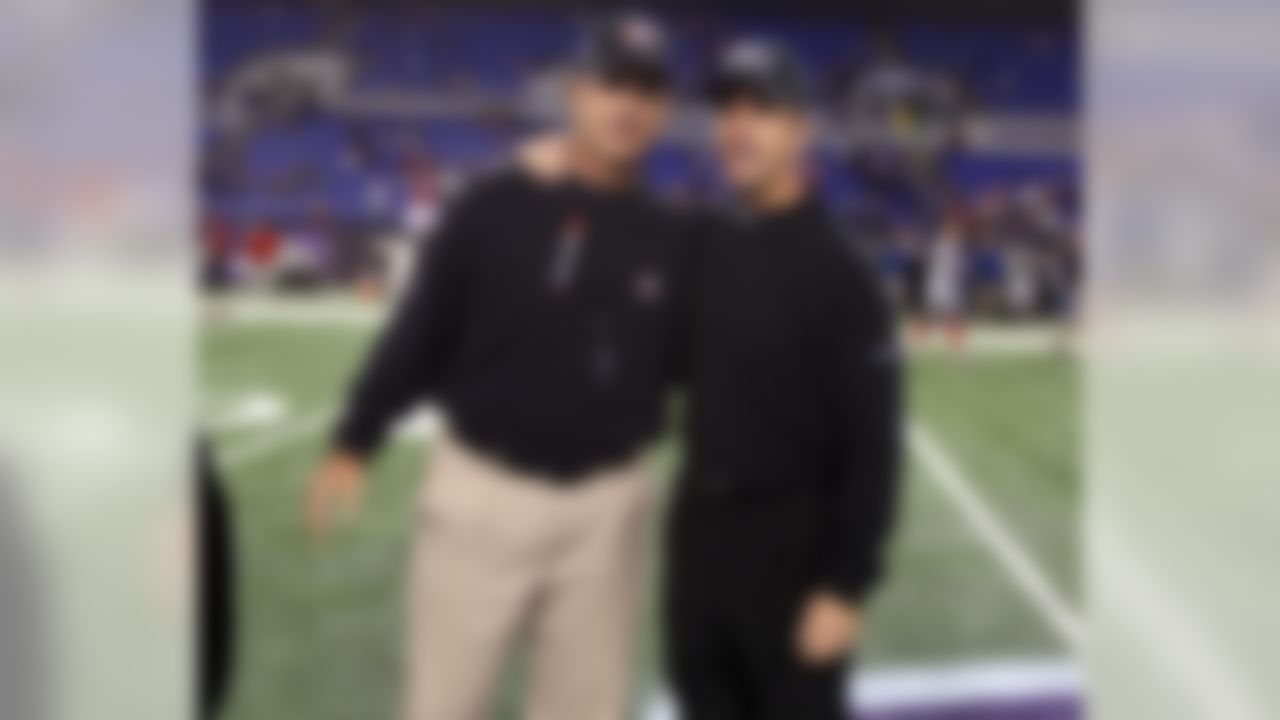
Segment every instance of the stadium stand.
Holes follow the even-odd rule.
[[[412,199],[415,173],[429,172],[457,182],[504,159],[513,141],[544,122],[530,96],[540,78],[555,75],[556,63],[571,52],[580,17],[569,11],[498,10],[372,5],[357,12],[336,12],[308,3],[261,4],[232,2],[208,4],[203,55],[208,120],[202,134],[205,214],[240,232],[266,222],[284,231],[310,226],[322,215],[329,227],[365,236],[369,245],[395,231]],[[813,68],[823,94],[827,142],[813,167],[824,192],[849,216],[878,215],[883,232],[869,236],[864,222],[862,240],[882,254],[903,250],[887,248],[907,229],[927,243],[943,217],[958,213],[974,219],[971,234],[982,234],[979,199],[992,192],[1021,197],[1028,188],[1053,188],[1055,197],[1068,198],[1080,174],[1073,147],[1050,146],[1038,152],[988,143],[976,150],[966,139],[968,118],[1034,118],[1068,138],[1079,91],[1075,41],[1066,27],[1029,23],[872,26],[775,15],[693,16],[675,19],[680,80],[688,88],[715,47],[734,34],[769,34],[798,48]],[[682,140],[693,133],[678,133],[657,152],[649,172],[657,187],[676,197],[713,195],[715,186],[703,149]],[[1076,213],[1063,201],[1055,239],[1042,264],[1052,264],[1071,254]],[[848,109],[856,106],[871,113],[855,130]],[[261,68],[274,63],[284,69],[275,76]],[[924,263],[922,252],[908,249],[907,254]]]

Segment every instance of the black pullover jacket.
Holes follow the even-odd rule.
[[[686,461],[678,492],[678,512],[696,518],[703,511],[747,506],[760,507],[798,501],[812,504],[819,542],[815,582],[857,600],[868,592],[880,573],[882,551],[893,517],[899,466],[899,360],[893,319],[869,266],[837,229],[818,200],[810,199],[786,211],[756,218],[727,214],[704,218],[698,231],[694,264],[697,274],[688,371],[691,383]]]
[[[524,470],[564,482],[629,458],[657,435],[676,350],[678,308],[686,304],[683,237],[671,213],[635,188],[602,194],[574,184],[545,187],[511,168],[476,183],[452,204],[442,225],[423,253],[407,294],[356,381],[334,445],[363,456],[375,450],[392,421],[416,401],[429,397],[440,404],[453,431],[469,446]]]

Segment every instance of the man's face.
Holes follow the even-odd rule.
[[[610,78],[584,74],[574,80],[570,93],[571,120],[576,135],[593,153],[606,162],[621,165],[633,165],[640,161],[657,140],[668,118],[671,102],[667,90],[655,84],[640,82],[624,78]]]
[[[792,108],[771,104],[747,95],[723,102],[715,110],[713,121],[713,139],[721,170],[730,186],[739,193],[753,193],[783,173],[792,172],[801,165],[810,145],[812,133],[810,122],[803,112]]]

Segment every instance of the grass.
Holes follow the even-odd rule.
[[[228,717],[233,720],[364,720],[393,717],[399,687],[403,573],[412,505],[429,449],[405,439],[391,444],[378,462],[363,515],[319,548],[304,533],[301,502],[304,484],[325,447],[325,432],[285,433],[291,419],[335,408],[370,338],[361,325],[208,322],[203,347],[206,408],[235,510],[242,575],[239,602],[241,626],[239,678]],[[1075,601],[1080,591],[1075,556],[1079,491],[1076,457],[1076,383],[1074,362],[1054,352],[974,354],[960,357],[923,353],[912,358],[910,391],[912,417],[936,435],[996,513],[1064,596]],[[893,549],[891,577],[873,605],[861,661],[864,668],[1013,656],[1061,657],[1067,654],[1042,618],[923,470],[913,462],[910,466],[903,514]],[[240,428],[215,422],[240,397],[266,392],[281,397],[291,412],[276,423]],[[646,631],[646,686],[655,682],[656,640]],[[658,451],[663,466],[672,464],[676,450],[668,441]],[[265,441],[267,449],[252,455],[236,453],[238,448]]]

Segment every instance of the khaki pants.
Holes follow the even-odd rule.
[[[411,571],[405,720],[488,720],[494,716],[502,672],[517,638],[528,637],[531,662],[523,715],[527,720],[622,720],[629,716],[637,629],[655,495],[653,478],[640,461],[604,471],[571,486],[557,486],[542,478],[527,476],[473,453],[451,438],[439,441],[419,507]]]

